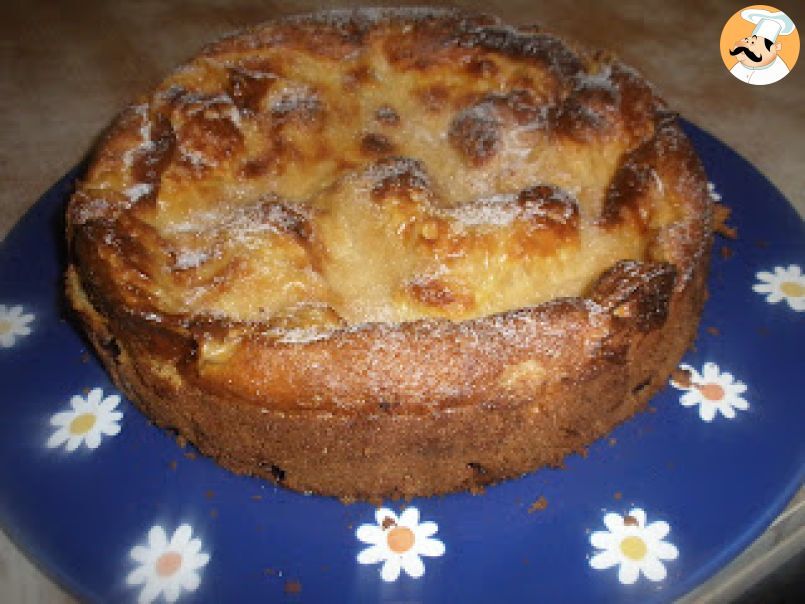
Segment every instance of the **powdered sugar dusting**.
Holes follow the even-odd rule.
[[[598,90],[604,90],[613,94],[613,96],[619,94],[618,87],[612,78],[613,74],[611,64],[607,63],[598,71],[594,73],[590,73],[585,71],[579,72],[574,78],[574,88],[577,90],[591,89]]]
[[[526,199],[521,201],[520,197],[524,192],[517,194],[498,194],[443,210],[443,214],[454,221],[458,226],[469,227],[485,225],[490,226],[507,226],[518,220],[534,221],[536,219],[562,223],[566,223],[574,216],[577,206],[575,199],[568,192],[552,187],[550,194],[543,199]]]
[[[311,113],[320,109],[321,101],[316,93],[310,86],[302,85],[290,85],[283,88],[271,104],[270,110],[275,117],[283,117],[290,114],[302,112],[305,113]]]
[[[174,266],[178,270],[184,270],[196,268],[211,258],[211,253],[206,250],[181,249],[176,252]]]
[[[140,200],[140,199],[149,195],[154,191],[154,185],[147,183],[138,183],[128,188],[123,191],[124,195],[129,198],[131,202],[135,203]]]
[[[329,339],[335,332],[332,330],[323,330],[319,328],[293,328],[291,329],[285,329],[274,332],[279,335],[276,341],[281,343],[294,344],[302,344]]]
[[[714,183],[709,181],[707,183],[707,192],[709,196],[712,201],[717,203],[721,201],[722,197],[717,191]]]
[[[133,111],[140,121],[140,125],[137,131],[139,136],[139,141],[136,146],[126,150],[122,157],[124,165],[128,168],[132,166],[135,156],[148,151],[153,147],[151,122],[148,115],[149,107],[147,104],[141,104],[133,107]]]
[[[513,194],[502,194],[479,200],[473,203],[467,203],[443,210],[445,215],[462,226],[477,226],[481,225],[500,226],[505,226],[510,224],[522,214],[521,208],[516,205],[517,196]]]
[[[259,236],[265,234],[285,234],[297,228],[300,220],[305,218],[305,210],[296,206],[293,211],[270,196],[265,200],[242,206],[230,206],[195,212],[190,220],[171,224],[163,232],[166,237],[191,235],[200,240],[223,241],[227,245],[243,246],[247,249],[255,249],[265,244]],[[188,251],[184,261],[188,264],[183,268],[192,268],[193,261],[198,260],[202,252]],[[177,268],[181,268],[182,261],[177,257]],[[208,255],[201,262],[205,261],[212,255],[208,252],[204,252]]]

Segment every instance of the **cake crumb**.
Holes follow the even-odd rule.
[[[639,522],[638,521],[635,517],[627,515],[624,519],[624,523],[623,521],[624,526],[639,526]]]
[[[722,259],[726,260],[730,258],[734,255],[734,251],[729,247],[725,245],[724,245],[720,247],[720,252]]]
[[[180,434],[177,434],[175,438],[176,442],[179,447],[183,449],[187,447],[188,442],[186,438]]]
[[[299,594],[302,590],[302,585],[300,581],[296,580],[289,580],[285,582],[284,590],[286,594]]]
[[[618,501],[622,499],[622,494],[620,491],[616,491],[613,495],[613,498]]]
[[[529,506],[528,511],[529,514],[539,511],[545,510],[548,506],[548,500],[543,496],[541,496]]]
[[[264,570],[264,574],[268,576],[273,576],[277,574],[277,570],[271,567],[266,567]]]
[[[671,375],[671,381],[682,388],[690,388],[692,384],[690,371],[679,368],[676,368]]]
[[[617,438],[613,437],[611,437],[608,442],[611,447],[616,445],[617,443]]]
[[[81,361],[83,364],[87,364],[89,362],[90,358],[90,357],[89,353],[85,352],[81,355]]]
[[[189,451],[191,452],[188,452],[184,453],[184,457],[189,460],[195,460],[197,456],[195,452]]]
[[[211,508],[209,514],[212,519],[217,519],[219,514],[218,509],[216,508]]]
[[[169,468],[174,471],[177,469],[178,465],[177,461],[175,460],[171,460],[169,463]]]
[[[737,229],[729,226],[726,223],[730,218],[732,210],[720,203],[716,203],[714,206],[714,232],[724,237],[732,240],[737,239]]]
[[[249,498],[254,501],[261,501],[263,497],[262,495],[253,495]]]
[[[657,412],[657,407],[655,406],[649,406],[647,409],[648,413],[649,413],[653,414]]]
[[[212,490],[206,490],[204,494],[205,498],[210,499],[214,498],[215,496],[215,492]]]
[[[706,328],[707,333],[714,336],[718,336],[720,335],[720,331],[717,327],[713,326],[710,326]]]

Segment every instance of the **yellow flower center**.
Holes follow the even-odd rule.
[[[620,544],[620,548],[623,555],[632,560],[639,561],[647,554],[647,547],[644,541],[640,538],[636,536],[629,536],[622,540]]]
[[[387,533],[387,543],[390,550],[395,553],[401,554],[411,549],[414,544],[415,538],[413,531],[406,527],[396,526]]]
[[[805,286],[802,285],[796,282],[782,282],[779,288],[782,293],[787,296],[796,298],[805,296]]]
[[[161,577],[167,577],[172,575],[180,568],[182,561],[182,555],[176,552],[170,551],[161,555],[156,561],[155,568],[157,575]]]
[[[96,416],[91,413],[84,413],[77,416],[71,421],[69,429],[72,434],[77,435],[82,435],[87,433],[94,425],[96,421]]]
[[[0,335],[8,334],[11,330],[11,324],[9,321],[5,320],[0,320]]]
[[[709,384],[697,385],[697,388],[703,397],[711,401],[715,401],[723,399],[725,392],[723,387],[718,384],[710,383]]]

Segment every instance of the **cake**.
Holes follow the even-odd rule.
[[[704,299],[713,215],[702,166],[673,113],[641,75],[605,52],[589,50],[535,27],[512,27],[493,17],[443,9],[358,9],[281,18],[219,39],[120,114],[101,138],[67,208],[67,296],[115,384],[156,424],[170,429],[234,472],[264,477],[295,490],[352,499],[423,496],[469,490],[561,462],[646,407],[693,340]]]

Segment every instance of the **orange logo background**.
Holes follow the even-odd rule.
[[[736,63],[736,58],[729,55],[729,50],[737,40],[751,35],[755,25],[741,17],[741,11],[752,8],[763,9],[773,12],[781,10],[772,6],[759,4],[757,5],[749,5],[742,8],[732,15],[723,28],[720,41],[720,51],[722,59],[727,69],[731,69]],[[775,43],[780,43],[782,47],[778,54],[791,70],[799,57],[800,43],[798,32],[798,23],[797,27],[788,35],[779,35]]]

